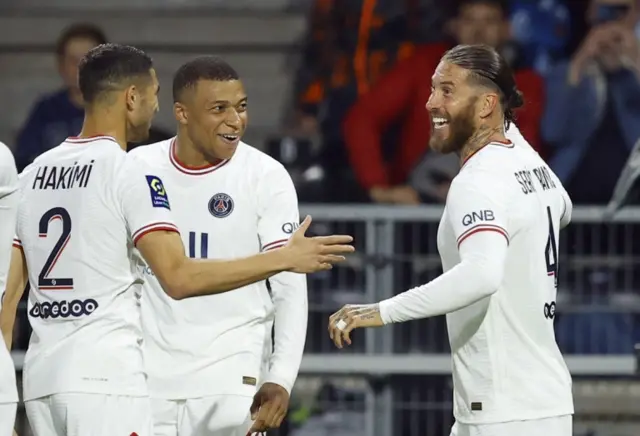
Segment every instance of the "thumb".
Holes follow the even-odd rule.
[[[296,231],[295,233],[304,236],[306,232],[310,226],[312,219],[310,215],[307,215]]]

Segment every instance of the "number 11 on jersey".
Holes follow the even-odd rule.
[[[553,223],[551,209],[548,205],[547,210],[549,229],[549,233],[546,245],[545,251],[545,255],[547,268],[547,272],[548,276],[554,276],[555,282],[555,286],[557,289],[558,281],[558,258],[557,245]]]
[[[187,255],[191,258],[196,258],[197,245],[199,244],[200,252],[199,257],[204,259],[208,257],[208,233],[189,232],[189,237],[188,248],[189,254]]]

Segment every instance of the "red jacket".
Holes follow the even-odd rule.
[[[352,167],[360,184],[367,190],[377,186],[392,186],[406,183],[409,174],[427,150],[430,134],[430,126],[429,117],[425,106],[431,91],[431,78],[441,57],[449,47],[443,44],[433,44],[418,48],[414,55],[400,62],[387,74],[378,80],[368,93],[360,97],[345,117],[343,128],[344,137]],[[525,107],[517,113],[517,123],[524,136],[536,150],[540,152],[539,126],[543,108],[543,79],[531,70],[520,70],[515,74],[518,87],[525,95]],[[399,136],[395,139],[397,146],[394,159],[390,162],[384,162],[382,151],[382,139],[384,132],[400,120]]]

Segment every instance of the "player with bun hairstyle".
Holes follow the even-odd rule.
[[[516,108],[523,106],[523,96],[517,89],[511,69],[493,48],[480,45],[461,45],[450,50],[443,57],[432,78],[432,92],[426,105],[432,124],[431,147],[440,153],[457,153],[460,157],[462,168],[451,184],[438,232],[438,246],[444,273],[434,280],[376,304],[346,306],[330,317],[328,331],[337,347],[351,343],[350,332],[358,327],[373,327],[446,314],[453,366],[455,424],[451,436],[571,436],[573,407],[570,375],[555,340],[553,325],[556,308],[559,230],[570,222],[572,203],[556,176],[519,134],[509,141]]]

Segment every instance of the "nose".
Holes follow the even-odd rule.
[[[226,124],[232,127],[239,127],[241,121],[239,112],[234,108],[232,108],[227,111],[227,116],[225,120]]]

